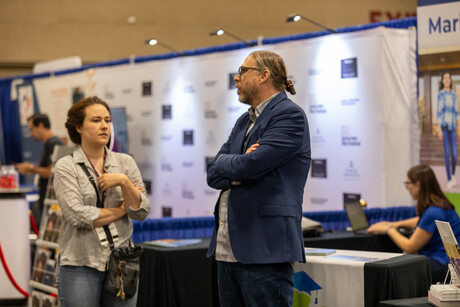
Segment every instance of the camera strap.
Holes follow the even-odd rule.
[[[97,186],[92,175],[89,172],[87,168],[83,162],[79,163],[78,164],[82,169],[87,176],[90,182],[93,186],[95,190],[97,198],[97,207],[102,208],[104,208],[102,202],[101,204],[100,196],[98,191]],[[103,228],[105,233],[111,250],[115,249],[114,248],[114,240],[112,236],[108,225],[104,225]],[[118,239],[118,234],[117,237]]]

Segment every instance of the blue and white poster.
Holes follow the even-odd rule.
[[[418,0],[417,15],[418,39],[419,55],[443,52],[460,51],[460,1],[456,0]]]

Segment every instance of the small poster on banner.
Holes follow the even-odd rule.
[[[142,85],[142,96],[152,96],[152,82],[150,81],[148,82],[143,82]]]
[[[325,159],[312,159],[312,170],[311,174],[312,178],[327,178],[327,160]]]
[[[194,131],[192,130],[184,130],[183,133],[183,145],[192,145],[194,144],[194,140],[193,135],[194,137]]]
[[[236,75],[236,73],[229,73],[229,87],[227,87],[231,90],[236,88],[236,81],[235,83],[234,79]]]
[[[172,105],[163,105],[162,108],[162,119],[172,119]]]
[[[341,78],[354,78],[358,76],[357,63],[357,58],[353,58],[349,59],[345,59],[341,60]]]

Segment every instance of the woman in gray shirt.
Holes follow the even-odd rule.
[[[150,203],[144,190],[142,178],[136,163],[129,155],[112,152],[106,146],[111,134],[111,114],[108,104],[97,97],[89,97],[83,99],[69,109],[66,125],[70,139],[78,145],[72,155],[65,157],[56,162],[54,183],[57,200],[61,207],[63,219],[59,242],[60,257],[58,270],[57,285],[61,306],[136,306],[137,294],[132,298],[123,300],[110,296],[105,290],[106,269],[110,251],[102,226],[108,225],[114,238],[118,235],[118,240],[115,240],[115,247],[128,246],[133,230],[130,219],[143,220],[147,217],[150,207]],[[93,178],[97,179],[98,195],[95,190],[79,163],[83,163]],[[97,208],[97,196],[101,201],[104,208]]]

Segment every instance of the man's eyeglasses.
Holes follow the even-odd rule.
[[[255,67],[240,66],[238,69],[238,74],[240,77],[247,72],[247,71],[252,69],[253,70],[259,70],[259,68]]]
[[[405,188],[407,188],[409,184],[410,184],[414,183],[409,181],[404,181],[403,183]]]

